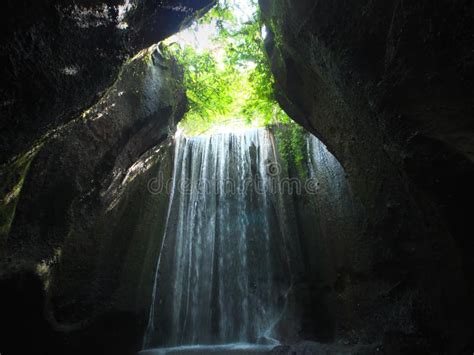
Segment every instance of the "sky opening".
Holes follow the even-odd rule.
[[[268,60],[262,46],[267,31],[260,21],[257,0],[219,0],[218,4],[206,15],[181,32],[171,37],[165,42],[181,64],[185,71],[185,83],[190,109],[179,126],[184,134],[193,135],[225,132],[232,130],[264,127],[287,118],[276,102],[273,96],[273,78],[270,72]]]

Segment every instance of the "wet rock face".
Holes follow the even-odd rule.
[[[449,353],[461,353],[473,328],[465,326],[472,310],[467,300],[472,296],[473,278],[472,237],[474,227],[465,214],[473,195],[473,164],[474,64],[472,51],[474,27],[472,2],[422,1],[415,4],[400,1],[355,3],[343,1],[307,1],[259,0],[269,34],[266,45],[276,79],[277,96],[281,104],[292,117],[321,139],[343,164],[355,193],[364,205],[368,215],[363,234],[351,250],[358,255],[357,261],[334,271],[338,277],[331,289],[339,296],[332,319],[336,324],[333,336],[353,343],[383,340],[387,348],[408,350],[422,347]],[[444,322],[448,322],[455,331],[447,330]],[[449,339],[440,345],[440,338]]]
[[[163,47],[157,45],[143,51],[121,69],[117,80],[98,103],[67,124],[51,132],[36,144],[31,153],[18,158],[29,162],[16,195],[17,200],[9,232],[2,235],[2,262],[0,266],[0,283],[8,285],[3,289],[7,299],[11,293],[31,288],[45,299],[46,307],[41,300],[36,303],[35,315],[44,314],[46,319],[38,316],[34,322],[48,324],[47,336],[37,346],[51,347],[50,353],[54,353],[56,345],[64,346],[63,353],[113,353],[114,344],[124,344],[118,353],[131,353],[138,348],[151,294],[152,277],[161,234],[160,230],[167,207],[167,190],[149,191],[148,182],[159,174],[164,179],[170,178],[173,149],[169,139],[186,110],[187,102],[182,82],[183,76],[182,69]],[[22,323],[15,322],[14,333],[32,337],[31,328],[25,328]],[[24,307],[20,298],[17,304],[5,303],[2,307]],[[23,278],[27,280],[10,287],[7,281]],[[105,339],[102,344],[93,340],[101,337]],[[32,280],[22,275],[37,275]],[[47,292],[37,287],[38,282]]]
[[[87,0],[73,1],[39,0],[34,2],[9,0],[3,4],[0,19],[1,42],[0,47],[0,120],[0,163],[4,163],[14,156],[28,149],[33,142],[51,129],[68,122],[87,107],[92,105],[114,81],[123,62],[131,56],[175,32],[188,21],[212,4],[213,0],[122,1],[118,0],[93,1]]]
[[[124,66],[117,81],[98,103],[68,124],[54,131],[36,148],[37,152],[31,164],[22,189],[7,244],[8,254],[17,259],[36,261],[51,257],[51,249],[61,245],[68,233],[71,221],[80,219],[84,223],[92,219],[97,209],[105,208],[114,191],[120,187],[126,176],[128,170],[144,154],[168,138],[185,112],[187,103],[182,82],[182,73],[176,62],[162,49],[153,46]],[[75,203],[77,208],[70,210]]]
[[[275,56],[274,67],[282,93],[311,121],[315,113],[324,116],[325,110],[348,110],[362,122],[360,109],[370,114],[386,113],[383,123],[391,128],[403,129],[396,138],[407,138],[416,132],[439,140],[471,160],[474,142],[471,115],[474,105],[472,101],[474,73],[472,46],[473,21],[472,4],[467,1],[433,3],[428,1],[409,5],[394,0],[383,4],[349,4],[345,2],[313,1],[290,2],[261,0],[261,7],[267,19],[267,25],[274,30],[274,45],[279,54],[269,49]],[[315,84],[310,93],[302,90],[298,81]],[[323,134],[323,127],[330,125],[323,117],[314,129]],[[329,93],[318,92],[325,87]]]

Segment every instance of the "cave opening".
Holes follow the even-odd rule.
[[[142,354],[159,354],[197,352],[267,352],[278,346],[296,341],[329,341],[334,339],[334,312],[330,292],[337,267],[327,251],[345,239],[358,239],[362,210],[352,193],[342,166],[322,142],[290,118],[280,106],[274,95],[274,80],[264,45],[268,32],[262,21],[258,4],[256,0],[239,1],[221,0],[210,12],[186,29],[167,39],[161,49],[170,52],[184,70],[184,81],[189,107],[174,137],[174,164],[169,193],[169,204],[159,251],[157,255]]]
[[[274,79],[270,71],[270,63],[264,51],[265,30],[257,1],[253,0],[240,1],[220,0],[209,13],[197,20],[189,27],[166,40],[165,44],[184,69],[184,82],[189,103],[189,110],[177,127],[187,135],[211,134],[245,128],[263,128],[278,124],[289,125],[293,122],[280,107],[273,94]]]
[[[472,209],[474,170],[473,158],[474,18],[471,1],[421,1],[269,0],[34,0],[6,1],[1,11],[0,83],[0,318],[5,326],[0,337],[0,354],[98,355],[134,355],[143,353],[300,354],[468,354],[473,350],[474,274]]]

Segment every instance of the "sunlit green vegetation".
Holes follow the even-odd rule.
[[[224,127],[262,127],[280,123],[289,123],[290,119],[280,108],[273,96],[273,79],[270,72],[268,60],[263,50],[264,36],[256,0],[221,0],[216,7],[184,33],[171,40],[171,49],[185,69],[185,82],[190,109],[180,126],[189,135],[201,134]]]
[[[185,71],[185,83],[190,109],[180,124],[180,128],[188,135],[195,135],[253,127],[272,127],[278,142],[281,155],[286,160],[295,162],[298,168],[304,160],[305,142],[305,130],[292,121],[277,104],[274,95],[274,80],[270,70],[270,63],[264,52],[264,31],[256,0],[220,0],[217,5],[204,17],[187,29],[169,41],[171,51],[179,60]]]

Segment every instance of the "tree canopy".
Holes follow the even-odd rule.
[[[187,134],[199,134],[207,132],[216,127],[229,126],[243,127],[247,126],[262,127],[278,122],[289,123],[289,119],[276,102],[273,93],[273,78],[270,72],[268,60],[263,50],[264,34],[256,0],[239,1],[233,0],[221,0],[208,14],[191,26],[180,38],[188,38],[188,41],[180,41],[179,36],[171,40],[171,49],[185,69],[185,84],[190,105],[190,109],[183,121],[181,126]]]

